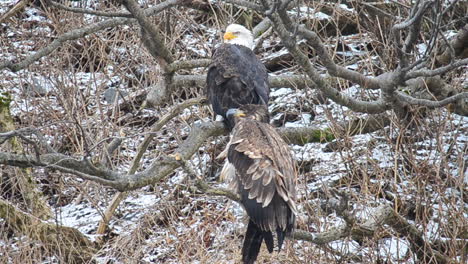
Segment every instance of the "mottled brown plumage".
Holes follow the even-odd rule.
[[[234,111],[230,109],[227,113],[228,120],[234,125],[232,130],[231,139],[227,147],[227,160],[222,170],[221,177],[232,178],[241,197],[241,202],[250,217],[242,252],[244,263],[253,263],[257,256],[263,239],[269,251],[273,252],[273,233],[277,232],[278,248],[280,250],[286,235],[293,230],[295,219],[295,185],[296,173],[295,164],[288,146],[277,132],[268,122],[268,112],[265,106],[257,105],[245,105]]]

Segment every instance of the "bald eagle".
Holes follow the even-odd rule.
[[[254,263],[258,255],[263,239],[269,252],[273,252],[274,244],[273,233],[276,232],[279,250],[281,249],[285,236],[291,232],[294,226],[296,210],[295,199],[295,187],[296,173],[295,164],[287,144],[269,123],[268,109],[262,105],[250,105],[241,106],[237,109],[229,109],[226,114],[229,125],[233,127],[230,141],[221,156],[228,156],[221,173],[221,178],[232,180],[241,198],[241,203],[247,212],[249,219],[242,250],[242,263]]]
[[[215,50],[212,57],[212,62],[208,69],[206,93],[215,113],[222,116],[230,131],[232,129],[226,120],[226,113],[228,109],[237,107],[247,104],[256,104],[267,105],[270,91],[268,81],[268,75],[265,67],[252,51],[253,45],[253,37],[251,32],[243,26],[236,24],[231,24],[226,29],[224,36],[224,43]]]

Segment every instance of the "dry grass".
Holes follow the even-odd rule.
[[[336,135],[339,143],[332,159],[328,161],[326,151],[314,157],[307,156],[326,146],[317,143],[295,148],[301,173],[298,185],[302,210],[297,227],[313,232],[324,231],[343,221],[339,217],[320,208],[321,202],[332,197],[337,192],[346,193],[357,217],[365,218],[373,208],[382,203],[392,203],[397,211],[427,235],[426,240],[441,241],[441,250],[448,258],[460,260],[460,243],[466,243],[467,226],[466,213],[466,159],[468,155],[467,130],[460,118],[443,108],[414,118],[415,127],[408,127],[394,116],[391,127],[365,136]],[[58,151],[78,156],[90,155],[95,163],[104,163],[106,145],[115,137],[124,137],[122,147],[110,157],[110,166],[123,171],[127,169],[145,132],[168,109],[140,109],[141,104],[133,99],[162,79],[161,70],[140,42],[138,26],[124,26],[95,34],[65,45],[27,70],[16,73],[4,72],[6,79],[2,83],[14,97],[11,107],[18,127],[39,127]],[[182,171],[175,171],[168,181],[136,191],[137,195],[151,194],[156,196],[154,203],[127,226],[120,226],[128,214],[117,214],[110,226],[122,228],[109,233],[96,257],[99,263],[238,263],[245,224],[239,206],[222,198],[214,198],[195,192]],[[406,249],[410,242],[389,228],[361,241],[347,240],[321,247],[302,241],[287,241],[281,253],[269,254],[263,247],[258,263],[407,263],[416,261],[413,253],[405,251],[397,258],[392,257],[392,248]],[[258,14],[233,8],[226,4],[213,15],[183,8],[164,12],[152,21],[164,30],[165,42],[179,60],[209,57],[220,30],[230,23],[255,24],[259,22]],[[356,64],[359,71],[376,75],[394,68],[396,63],[388,52],[388,41],[383,24],[376,23],[373,29],[356,17],[356,34],[346,36],[339,29],[343,27],[342,13],[327,21],[314,20],[308,17],[310,26],[328,42],[335,60],[344,65]],[[16,33],[11,37],[0,36],[1,53],[18,55],[17,60],[49,43],[51,37],[94,21],[77,14],[56,10],[43,14],[49,19],[31,22],[23,17],[16,17],[4,30]],[[36,178],[59,223],[63,205],[85,204],[100,214],[116,191],[45,169],[35,171]],[[0,219],[0,263],[64,263],[66,256],[50,251],[53,247],[9,232],[4,221]],[[292,113],[289,122],[302,120],[300,114],[311,113],[316,117],[311,124],[325,126],[337,131],[339,121],[349,120],[359,115],[334,104],[317,104],[319,95],[314,89],[299,90],[291,103],[278,107],[277,114]],[[170,122],[159,134],[143,160],[143,167],[163,153],[168,155],[186,136],[193,121],[211,118],[206,106],[196,106]],[[215,156],[210,151],[222,149],[222,139],[214,139],[190,162],[203,175],[212,175],[219,165],[207,158]],[[202,87],[186,87],[176,93],[169,104],[202,95]],[[339,52],[353,41],[361,42],[364,55],[348,57]],[[106,102],[103,97],[110,87],[124,94],[125,109],[122,104]],[[47,94],[39,96],[28,91],[35,81],[48,88]],[[271,36],[268,48],[260,49],[261,56],[278,48],[277,39]],[[330,80],[343,91],[353,86],[343,80]],[[446,78],[461,88],[460,73],[456,72]],[[376,95],[359,89],[355,97],[372,98]],[[324,11],[328,9],[314,1],[310,7]],[[203,68],[182,73],[203,74]],[[214,184],[218,184],[214,178],[208,178]],[[398,12],[407,12],[403,7]]]

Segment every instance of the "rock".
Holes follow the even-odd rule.
[[[107,103],[111,104],[115,102],[118,96],[121,98],[125,97],[128,94],[126,93],[118,90],[114,88],[108,88],[104,93],[104,99]]]
[[[154,107],[162,105],[162,104],[167,102],[167,91],[166,86],[165,86],[163,81],[159,81],[155,86],[149,87],[149,91],[146,99],[148,103],[149,104]]]
[[[46,96],[51,90],[52,84],[46,80],[43,79],[41,80],[37,78],[33,77],[31,82],[26,83],[24,87],[24,91],[27,96],[35,97],[39,97]]]

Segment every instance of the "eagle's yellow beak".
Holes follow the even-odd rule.
[[[223,37],[225,41],[230,40],[231,40],[237,37],[238,36],[236,36],[231,32],[227,32],[223,35],[225,36]]]
[[[239,117],[244,117],[247,115],[242,111],[238,110],[234,115],[234,116]]]
[[[228,109],[228,111],[226,113],[226,117],[232,116],[237,117],[245,117],[246,115],[243,111],[235,108],[230,108],[232,109]]]

